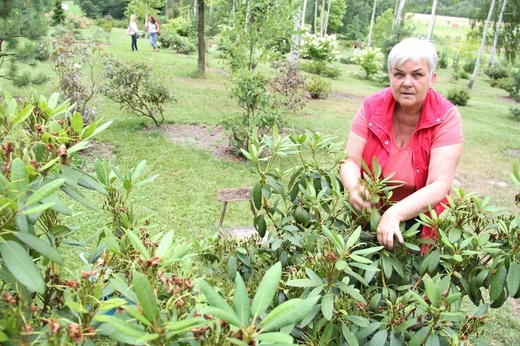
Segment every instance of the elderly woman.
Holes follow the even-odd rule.
[[[348,156],[341,167],[340,174],[343,184],[348,191],[351,205],[358,211],[371,207],[370,199],[364,185],[359,181],[362,175],[361,162],[365,160],[370,170],[373,157],[377,158],[384,177],[395,174],[391,179],[405,182],[393,191],[392,199],[395,203],[385,210],[377,227],[377,241],[389,249],[393,248],[395,236],[401,244],[403,239],[399,226],[401,222],[412,220],[420,214],[433,208],[440,213],[446,196],[450,191],[458,161],[461,156],[463,137],[460,113],[453,104],[432,89],[436,79],[437,53],[432,43],[424,40],[408,38],[395,45],[388,56],[388,69],[391,86],[365,99],[353,120],[345,150]],[[424,227],[422,237],[433,240],[437,239],[436,231]]]

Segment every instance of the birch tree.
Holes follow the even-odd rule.
[[[204,0],[197,0],[198,14],[198,71],[199,75],[205,75],[205,64],[206,66],[205,59],[205,25],[204,18],[205,14],[204,7]]]
[[[433,0],[431,15],[431,17],[428,32],[426,40],[431,41],[432,35],[433,35],[433,31],[435,24],[436,16],[436,12],[438,5],[438,0]]]
[[[395,21],[393,27],[395,31],[399,31],[402,22],[403,10],[404,9],[406,0],[399,0],[399,5],[398,3],[397,11],[395,17]]]
[[[502,6],[496,26],[493,44],[492,48],[488,65],[489,68],[493,65],[496,52],[496,50],[498,39],[502,24],[503,15],[507,6],[507,0],[503,0]]]
[[[377,0],[374,0],[373,5],[370,24],[369,31],[367,39],[367,46],[370,47],[372,46],[372,34],[375,21],[376,9],[377,4]]]
[[[485,25],[481,42],[477,58],[475,63],[475,67],[473,73],[467,86],[468,89],[472,89],[472,87],[476,78],[481,58],[485,45],[487,34],[487,32],[491,19],[494,9],[496,0],[492,0],[489,10],[487,19]]]
[[[330,13],[332,2],[332,0],[328,0],[328,4],[326,14],[324,29],[323,30],[322,35],[324,35],[326,34],[328,30],[328,26]]]
[[[306,10],[307,0],[303,0],[301,16],[300,25],[300,27],[303,31],[304,27],[305,21]]]

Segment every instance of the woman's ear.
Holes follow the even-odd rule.
[[[435,84],[437,76],[436,72],[433,72],[431,76],[430,87],[433,87],[434,83]]]

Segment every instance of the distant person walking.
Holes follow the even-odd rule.
[[[127,34],[131,36],[132,42],[131,47],[133,52],[138,50],[137,45],[137,40],[139,32],[136,22],[136,16],[132,14],[130,17],[129,24],[127,30]]]
[[[159,51],[159,49],[157,45],[158,36],[160,35],[160,29],[159,24],[154,16],[150,16],[150,20],[148,22],[146,26],[146,31],[148,32],[149,36],[150,43],[155,51]]]

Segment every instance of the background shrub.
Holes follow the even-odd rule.
[[[455,105],[460,106],[466,106],[469,99],[470,99],[470,95],[467,90],[461,89],[452,89],[448,91],[447,98],[449,100]]]
[[[496,80],[505,78],[509,77],[509,72],[507,68],[499,64],[494,64],[494,65],[485,69],[485,74],[491,78],[492,80]]]
[[[306,86],[307,91],[310,93],[311,98],[316,99],[324,99],[328,98],[329,95],[331,90],[331,84],[327,82],[322,78],[318,76],[312,76]]]
[[[473,72],[475,68],[475,64],[476,64],[475,60],[466,60],[463,66],[463,70],[468,73],[473,73]]]
[[[496,87],[504,90],[508,92],[511,92],[513,88],[513,82],[514,84],[513,78],[509,77],[505,77],[505,78],[496,79],[492,79],[490,83],[490,84],[492,87]]]
[[[520,119],[520,107],[511,107],[510,110],[512,114],[515,119]]]
[[[336,78],[341,75],[341,71],[337,68],[334,67],[323,61],[312,61],[310,62],[304,62],[300,63],[300,69],[305,72],[324,77],[331,78]]]

